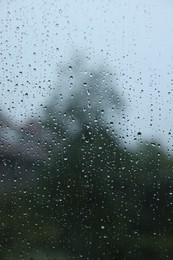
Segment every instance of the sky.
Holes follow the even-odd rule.
[[[169,151],[173,153],[173,42],[173,0],[109,0],[103,1],[95,0],[81,1],[53,0],[45,1],[41,0],[33,1],[12,0],[10,1],[1,1],[0,18],[0,67],[0,107],[12,121],[24,123],[30,116],[39,116],[41,105],[46,103],[50,97],[54,88],[59,84],[60,72],[64,64],[71,63],[71,58],[74,54],[83,53],[89,66],[96,67],[100,64],[110,67],[111,71],[117,75],[119,92],[126,101],[126,115],[121,129],[125,137],[126,145],[133,145],[137,142],[141,142],[141,138],[155,141]],[[65,95],[69,92],[68,85],[65,89],[60,90]],[[137,136],[137,132],[141,132],[142,136]]]

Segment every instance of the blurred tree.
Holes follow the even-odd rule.
[[[74,259],[81,257],[91,259],[124,259],[124,257],[131,259],[152,259],[153,256],[159,259],[155,242],[155,234],[160,235],[172,230],[169,226],[170,220],[166,218],[172,214],[172,199],[169,195],[172,189],[172,179],[168,165],[173,165],[172,160],[168,160],[164,152],[149,144],[147,148],[141,148],[141,154],[131,153],[123,149],[117,137],[118,121],[118,116],[124,108],[123,103],[116,91],[116,87],[113,83],[112,74],[102,69],[94,70],[85,67],[78,59],[63,76],[72,81],[74,90],[70,93],[69,98],[55,93],[47,108],[43,122],[49,133],[47,143],[50,162],[40,182],[45,197],[49,198],[47,206],[52,205],[59,232],[58,246],[66,249]],[[162,228],[162,221],[165,223],[164,232]],[[150,240],[150,248],[146,242]],[[166,203],[169,196],[170,204]],[[164,216],[165,209],[168,214]],[[61,100],[57,101],[59,96]]]
[[[64,66],[61,71],[59,78],[61,85],[55,89],[53,94],[45,109],[44,115],[45,119],[43,122],[48,128],[50,130],[48,136],[52,146],[55,142],[55,147],[62,146],[62,139],[71,138],[78,134],[80,135],[82,131],[84,135],[89,134],[89,129],[94,128],[97,132],[97,129],[107,129],[109,133],[113,132],[112,136],[115,138],[115,134],[114,131],[117,130],[118,120],[120,120],[120,114],[123,108],[124,103],[117,90],[117,87],[115,81],[115,75],[103,68],[94,69],[89,67],[82,61],[82,57],[78,58],[73,61],[73,64]]]
[[[145,141],[143,146],[139,147],[137,151],[131,152],[123,148],[118,138],[118,123],[120,119],[121,112],[124,108],[124,102],[120,99],[113,81],[113,75],[105,70],[99,68],[94,70],[86,67],[79,58],[74,63],[63,67],[59,81],[62,87],[56,89],[44,110],[43,116],[40,122],[41,127],[36,127],[38,134],[34,134],[33,124],[28,128],[24,128],[22,132],[27,132],[27,141],[32,139],[32,146],[36,147],[39,143],[39,149],[34,149],[43,159],[38,161],[39,169],[35,179],[19,189],[4,195],[1,220],[3,224],[1,228],[2,246],[6,250],[2,250],[1,259],[12,259],[20,253],[20,258],[25,258],[28,251],[28,256],[32,257],[32,252],[40,249],[38,259],[42,258],[45,251],[50,253],[55,259],[60,259],[60,252],[64,251],[64,259],[144,259],[172,259],[173,223],[171,218],[173,211],[173,159],[167,157],[165,153],[158,147]],[[67,91],[62,92],[64,88],[69,86],[70,92],[69,97]],[[22,142],[25,143],[25,134]]]
[[[118,229],[116,224],[113,228],[113,223],[117,217],[114,212],[115,208],[120,207],[121,199],[115,201],[114,194],[114,186],[117,185],[118,177],[115,177],[121,165],[120,155],[125,152],[118,146],[118,142],[113,125],[116,121],[110,121],[112,109],[112,116],[115,116],[116,109],[120,111],[121,103],[110,75],[112,74],[100,69],[92,70],[85,69],[79,60],[72,66],[70,66],[70,75],[73,71],[73,84],[77,85],[75,91],[71,92],[69,98],[65,100],[63,106],[57,106],[58,95],[54,95],[46,109],[47,114],[43,123],[47,127],[49,134],[47,142],[50,153],[50,163],[42,184],[45,193],[50,199],[52,205],[54,205],[54,213],[56,217],[62,233],[62,244],[75,255],[83,255],[84,258],[88,257],[92,258],[99,257],[105,252],[104,260],[109,255],[111,238],[114,233],[114,229]],[[78,71],[73,70],[79,62],[81,66]],[[61,112],[57,113],[58,109]]]

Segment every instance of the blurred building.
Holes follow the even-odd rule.
[[[0,177],[0,193],[16,187],[26,184],[31,181],[34,181],[37,175],[40,164],[44,162],[47,158],[46,153],[43,148],[43,130],[41,124],[35,121],[27,122],[23,127],[10,121],[1,111],[0,116]]]

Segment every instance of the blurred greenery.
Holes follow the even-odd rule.
[[[39,161],[36,172],[36,179],[24,183],[18,187],[13,187],[7,191],[1,193],[1,226],[0,259],[105,259],[173,259],[173,177],[172,173],[173,165],[173,157],[169,157],[160,147],[155,144],[144,141],[142,145],[135,151],[124,149],[119,137],[118,123],[124,108],[124,101],[120,99],[112,79],[113,74],[102,69],[86,69],[80,60],[76,60],[67,73],[65,69],[63,77],[69,79],[68,73],[73,76],[73,84],[77,88],[70,93],[70,97],[63,100],[59,99],[60,95],[57,88],[46,108],[41,120],[44,138],[32,141],[40,144],[42,148],[46,152],[47,158]],[[23,141],[26,137],[23,132]],[[27,162],[23,166],[28,167]],[[84,71],[88,72],[80,75]]]

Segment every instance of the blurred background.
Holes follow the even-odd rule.
[[[88,1],[84,3],[80,1],[25,1],[17,0],[2,2],[0,13],[0,54],[1,58],[0,83],[0,207],[1,226],[0,231],[0,259],[6,259],[158,259],[173,259],[173,151],[172,126],[173,74],[172,1],[125,1]]]

